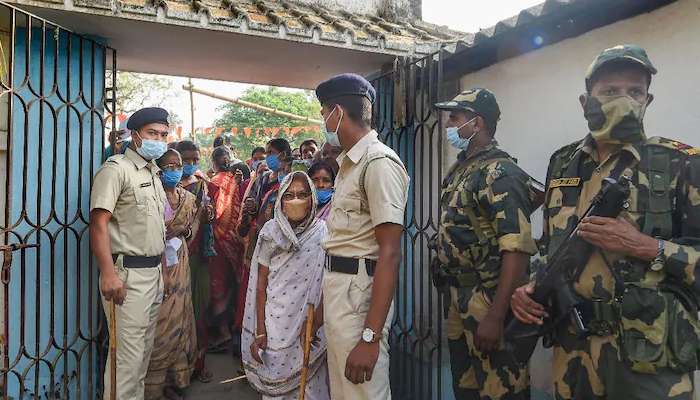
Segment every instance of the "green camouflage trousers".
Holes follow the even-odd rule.
[[[475,348],[474,341],[479,322],[485,317],[490,306],[490,301],[482,291],[467,289],[459,289],[451,288],[451,299],[452,299],[446,324],[446,331],[449,344],[454,393],[457,400],[478,400],[483,399],[524,400],[529,398],[529,376],[527,368],[520,368],[511,353],[504,351],[502,342],[499,350],[486,354],[482,353]]]
[[[612,335],[604,337],[592,336],[586,339],[578,339],[573,333],[559,333],[557,339],[558,343],[554,347],[553,379],[556,399],[617,400],[650,400],[655,399],[691,400],[693,392],[692,376],[688,373],[679,373],[666,368],[659,368],[655,374],[646,374],[633,371],[621,360],[616,336]]]

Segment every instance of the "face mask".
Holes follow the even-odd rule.
[[[280,162],[279,158],[277,154],[274,154],[266,157],[266,159],[268,167],[274,172],[277,172],[280,168]]]
[[[327,188],[323,189],[320,189],[316,191],[317,197],[319,204],[323,205],[327,203],[331,200],[334,190],[333,188]]]
[[[646,108],[646,103],[641,103],[628,96],[593,96],[589,95],[584,106],[584,115],[587,121],[592,136],[596,142],[614,144],[635,143],[646,138],[643,127],[643,119]]]
[[[183,167],[183,176],[188,177],[192,176],[193,175],[197,172],[198,168],[198,164],[185,164]]]
[[[321,128],[326,138],[326,142],[335,147],[341,147],[340,142],[338,136],[338,130],[341,122],[344,115],[341,108],[341,115],[337,125],[334,132],[329,132],[326,126],[327,123],[330,118],[335,112],[337,108],[333,108],[335,109],[329,114],[327,118],[324,119],[324,123]]]
[[[476,119],[475,117],[458,127],[449,127],[446,129],[447,133],[447,139],[450,144],[454,147],[461,150],[467,150],[469,146],[471,140],[479,131],[475,131],[469,138],[464,138],[460,137],[458,130],[470,123]]]
[[[179,169],[175,170],[165,170],[161,171],[161,180],[164,186],[170,188],[174,188],[180,181],[183,175],[183,169]]]
[[[288,174],[286,173],[278,173],[278,175],[277,179],[278,183],[282,184],[282,183]]]
[[[308,213],[309,209],[309,201],[300,199],[292,199],[294,200],[283,201],[283,212],[287,217],[289,221],[294,222],[298,222],[303,221],[306,217]]]
[[[160,158],[167,150],[167,143],[157,140],[143,139],[137,131],[137,134],[142,141],[141,146],[136,149],[137,153],[143,157],[144,159],[149,161]]]

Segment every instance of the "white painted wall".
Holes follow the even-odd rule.
[[[519,159],[520,164],[537,179],[544,180],[549,157],[557,148],[586,136],[587,126],[577,97],[585,91],[584,78],[587,67],[601,50],[622,43],[634,43],[644,47],[660,72],[653,79],[651,90],[656,98],[647,111],[645,123],[648,136],[667,136],[700,148],[700,2],[696,0],[680,0],[650,13],[616,23],[515,58],[510,59],[463,77],[461,81],[461,88],[484,87],[491,89],[496,94],[502,113],[496,137],[503,148]],[[455,160],[456,152],[449,148],[446,164]],[[541,223],[537,222],[536,231],[540,231]]]
[[[680,0],[675,3],[652,12],[613,24],[518,57],[510,59],[463,77],[460,82],[462,88],[485,87],[495,92],[502,111],[502,117],[498,127],[497,138],[504,149],[519,159],[520,165],[539,180],[544,180],[549,157],[559,147],[584,137],[588,131],[577,96],[585,91],[584,78],[587,67],[601,50],[622,43],[635,43],[645,48],[659,72],[653,79],[651,90],[656,99],[648,110],[645,119],[647,135],[673,138],[700,148],[700,2],[696,0]],[[547,385],[550,366],[549,354],[538,351],[533,367],[533,386],[540,387]],[[446,150],[444,171],[455,158],[457,152],[451,148]],[[541,231],[541,213],[534,217],[536,236]]]

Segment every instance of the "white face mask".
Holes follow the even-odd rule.
[[[344,114],[342,108],[340,111],[341,115],[337,125],[334,132],[329,132],[326,125],[328,121],[338,108],[336,106],[328,116],[328,117],[324,119],[324,123],[322,126],[326,139],[326,142],[335,147],[341,147],[340,142],[338,136],[338,130]]]
[[[470,123],[476,120],[476,117],[475,117],[458,127],[450,127],[446,128],[448,142],[454,147],[461,150],[466,150],[469,146],[471,139],[480,131],[475,130],[472,135],[468,138],[464,138],[460,137],[459,132],[460,129]]]

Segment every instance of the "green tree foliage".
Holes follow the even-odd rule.
[[[237,156],[242,159],[248,159],[254,147],[263,146],[272,138],[262,135],[257,136],[253,134],[248,137],[242,134],[242,128],[267,128],[309,126],[313,124],[303,121],[295,120],[228,103],[219,108],[223,115],[215,121],[215,127],[224,129],[225,138],[230,144]],[[239,99],[298,115],[320,120],[320,105],[311,91],[297,92],[285,91],[275,87],[250,87]],[[322,135],[318,133],[302,133],[295,136],[286,135],[282,130],[276,137],[281,137],[289,140],[293,148],[298,145],[304,140],[310,138],[316,139],[320,144],[323,140]],[[205,148],[206,143],[213,142],[214,134],[208,135],[198,135],[199,143]],[[231,128],[239,128],[239,133],[233,137],[230,133]]]
[[[168,100],[178,95],[172,85],[172,81],[166,77],[157,75],[126,72],[120,71],[117,74],[117,86],[116,109],[118,113],[124,113],[129,115],[143,107],[161,107],[167,109],[170,113],[173,124],[179,124],[182,122],[178,115],[174,113]],[[111,77],[109,71],[107,74],[107,81],[110,82]]]

